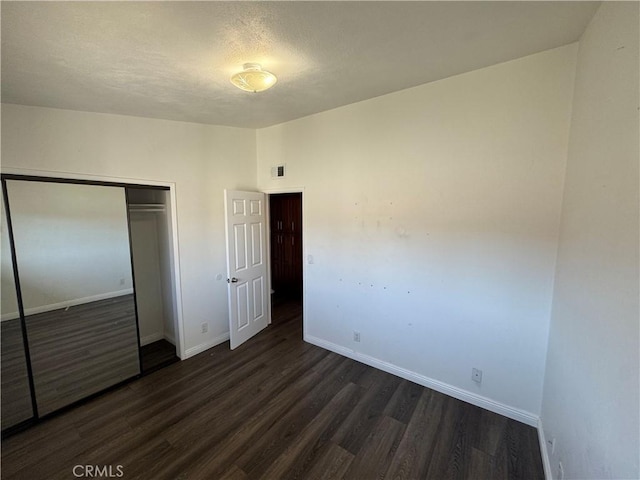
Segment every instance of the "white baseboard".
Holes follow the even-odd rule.
[[[537,428],[538,432],[538,436],[543,465],[544,472],[546,480],[553,480],[553,478],[550,460],[548,454],[547,443],[545,437],[543,426],[541,417],[539,418]]]
[[[134,289],[130,288],[122,290],[89,296],[41,306],[25,309],[25,316],[28,316],[47,312],[74,306],[117,297],[132,294]],[[4,313],[0,318],[1,321],[11,320],[19,318],[19,313],[17,312]]]
[[[162,332],[157,332],[150,335],[144,336],[146,337],[141,337],[140,342],[141,346],[147,345],[163,339],[176,346],[175,338],[166,334]]]
[[[157,332],[150,335],[145,336],[140,338],[140,345],[143,346],[150,344],[163,339],[165,338],[162,332]]]
[[[500,403],[496,401],[420,374],[364,354],[346,348],[310,335],[305,335],[303,340],[310,343],[384,371],[466,402],[493,412],[521,422],[534,427],[538,426],[538,416],[526,411]]]
[[[5,313],[0,316],[0,321],[7,321],[17,319],[19,318],[19,313],[17,312],[7,312],[9,313]]]
[[[224,342],[229,340],[230,336],[229,332],[227,332],[217,337],[216,337],[209,341],[201,344],[194,347],[188,348],[185,352],[185,357],[182,359],[184,360],[196,355],[208,349],[216,346]]]

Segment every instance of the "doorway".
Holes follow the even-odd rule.
[[[270,234],[271,295],[272,319],[272,324],[276,325],[302,318],[303,282],[303,252],[302,245],[303,239],[302,192],[269,194]]]

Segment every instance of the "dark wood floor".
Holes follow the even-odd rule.
[[[2,479],[70,479],[74,465],[121,465],[126,479],[310,479],[333,478],[359,479],[395,478],[544,479],[536,433],[534,429],[303,342],[299,315],[274,324],[233,352],[225,343],[190,359],[172,365],[101,396],[2,442]]]
[[[137,331],[133,295],[125,295],[53,311],[27,316],[26,323],[38,412],[42,416],[139,374],[140,368]]]
[[[141,347],[140,351],[142,363],[142,369],[143,373],[150,373],[158,369],[180,360],[176,355],[176,346],[165,339],[157,341]]]
[[[33,315],[25,317],[38,413],[43,416],[132,377],[140,373],[134,301],[132,294]],[[33,416],[20,321],[16,319],[2,322],[2,430]]]
[[[1,383],[0,387],[1,405],[1,426],[3,430],[33,417],[33,411],[28,376],[27,365],[21,328],[20,321],[16,320],[6,320],[1,322],[0,335],[1,343],[0,347],[1,355],[0,361],[1,369]]]
[[[300,322],[302,321],[302,299],[294,296],[282,296],[272,295],[272,325],[278,325],[293,320]]]

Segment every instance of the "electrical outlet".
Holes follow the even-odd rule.
[[[125,279],[123,278],[121,278],[119,282],[121,286],[124,285],[125,285]]]
[[[473,368],[472,371],[472,377],[471,377],[473,381],[479,384],[481,384],[482,380],[482,370],[476,369],[478,368]]]
[[[356,342],[360,342],[360,332],[356,331],[354,331],[353,334],[353,340]]]
[[[564,469],[561,461],[558,464],[558,480],[563,480],[564,478]]]
[[[201,332],[203,333],[207,333],[208,331],[208,323],[206,322],[201,324]]]

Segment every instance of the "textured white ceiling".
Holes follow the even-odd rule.
[[[264,127],[552,48],[576,41],[597,9],[599,2],[390,2],[2,2],[2,102],[150,117],[253,128]],[[278,76],[278,84],[270,90],[256,95],[238,90],[228,80],[246,62],[258,62]]]

